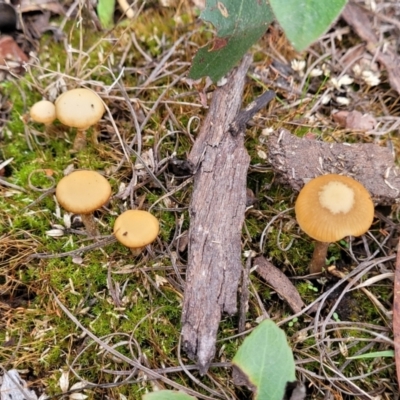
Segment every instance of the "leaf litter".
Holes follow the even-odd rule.
[[[391,207],[379,209],[380,214],[368,236],[342,244],[332,253],[338,267],[347,272],[327,290],[321,281],[312,286],[320,291],[310,293],[298,280],[292,281],[306,306],[293,314],[274,293],[267,300],[259,297],[266,289],[262,283],[253,284],[250,290],[268,305],[269,311],[287,330],[289,337],[300,331],[304,333],[292,342],[296,357],[299,361],[297,371],[314,389],[308,388],[316,397],[325,391],[333,396],[356,396],[394,398],[398,392],[394,384],[394,365],[377,360],[369,367],[359,364],[354,368],[354,361],[344,361],[337,345],[354,355],[377,349],[391,348],[393,344],[388,319],[391,308],[391,281],[372,284],[370,289],[379,297],[379,303],[386,311],[383,318],[369,309],[368,300],[357,297],[371,317],[363,319],[363,310],[353,310],[353,317],[345,320],[333,316],[344,294],[368,278],[394,271],[394,252],[396,247],[398,212],[396,201],[397,179],[393,154],[398,155],[398,141],[394,134],[399,113],[396,96],[378,83],[350,68],[351,62],[344,59],[348,49],[360,44],[343,31],[340,20],[338,25],[313,46],[310,53],[299,55],[292,50],[278,30],[271,30],[263,40],[268,41],[271,35],[276,34],[279,41],[269,41],[270,46],[255,50],[264,58],[256,62],[251,74],[277,91],[281,101],[273,104],[266,110],[261,110],[247,133],[250,151],[254,140],[257,150],[254,154],[248,180],[256,199],[247,211],[247,227],[252,233],[243,232],[243,240],[248,249],[263,253],[252,238],[260,235],[269,219],[278,216],[271,225],[264,250],[275,266],[292,278],[306,271],[307,255],[302,255],[300,244],[307,241],[296,229],[289,211],[286,218],[279,213],[293,204],[292,191],[285,193],[288,187],[277,182],[282,171],[272,171],[271,166],[276,168],[277,163],[257,157],[261,149],[267,152],[266,145],[273,135],[262,135],[261,131],[269,126],[275,131],[283,127],[300,136],[306,131],[328,143],[317,140],[307,142],[315,152],[309,151],[307,160],[315,167],[311,171],[320,173],[321,165],[319,157],[329,154],[329,147],[344,142],[374,144],[376,151],[382,151],[382,163],[393,168],[388,172],[382,166],[369,168],[371,179],[377,178],[375,183],[381,185],[373,192],[375,198]],[[50,96],[64,85],[89,85],[97,89],[108,104],[110,112],[100,126],[100,145],[96,157],[101,160],[100,167],[115,172],[116,180],[127,188],[121,200],[114,199],[108,211],[115,215],[122,207],[140,205],[139,197],[145,195],[145,205],[149,206],[148,196],[156,193],[165,196],[155,209],[166,217],[180,209],[183,215],[188,202],[188,186],[181,186],[180,191],[175,191],[178,181],[171,173],[164,175],[163,167],[177,150],[183,158],[195,136],[182,117],[182,108],[190,116],[198,116],[199,104],[207,102],[206,92],[201,94],[195,90],[190,93],[180,83],[185,70],[189,65],[190,57],[181,61],[181,54],[188,50],[186,45],[196,34],[188,34],[177,43],[176,37],[155,34],[145,42],[133,35],[121,35],[131,51],[117,52],[117,45],[113,50],[113,57],[122,57],[117,62],[126,66],[126,73],[144,75],[135,85],[127,83],[123,89],[118,85],[120,77],[105,64],[113,79],[107,86],[96,77],[96,67],[85,61],[87,49],[75,48],[77,59],[66,49],[67,65],[78,67],[78,72],[72,68],[62,72],[51,70],[40,61],[33,61],[27,74],[33,77],[32,87],[41,95]],[[18,367],[33,366],[39,371],[44,385],[37,386],[40,393],[53,382],[52,393],[61,374],[52,374],[47,366],[38,364],[37,359],[45,360],[46,352],[51,352],[52,346],[61,346],[61,338],[55,334],[50,341],[44,336],[46,350],[34,350],[35,357],[26,357],[22,348],[13,344],[13,329],[21,326],[20,311],[27,310],[33,311],[33,303],[37,309],[37,315],[41,317],[50,311],[61,318],[59,299],[47,295],[33,277],[19,276],[19,270],[31,275],[35,269],[45,288],[56,289],[57,295],[74,311],[75,302],[63,292],[69,290],[81,302],[80,309],[89,309],[88,325],[95,329],[100,316],[89,311],[98,303],[105,307],[107,302],[101,302],[107,289],[100,286],[94,295],[88,292],[87,305],[81,292],[83,287],[76,281],[76,272],[69,277],[73,285],[56,286],[53,279],[49,285],[48,261],[28,261],[30,255],[38,250],[48,252],[33,222],[22,225],[12,217],[13,227],[11,234],[2,232],[1,241],[1,327],[8,327],[4,343],[8,343],[20,358],[12,357],[5,347],[1,356]],[[138,271],[143,267],[164,294],[175,293],[174,301],[178,309],[183,290],[181,280],[185,265],[186,246],[178,246],[177,238],[186,231],[177,218],[170,227],[172,236],[166,235],[142,258],[120,275],[127,278],[120,284],[131,289],[126,304],[138,304],[138,299],[146,298],[150,304],[155,302],[159,294],[144,275]],[[335,110],[373,115],[377,121],[387,122],[384,134],[374,134],[374,129],[359,129],[368,133],[345,132],[331,123]],[[142,370],[144,364],[163,371],[156,359],[162,359],[166,364],[166,371],[176,365],[176,360],[161,346],[162,340],[155,334],[141,340],[135,366]],[[207,391],[213,396],[224,392],[237,399],[225,375],[212,375],[219,385],[209,384]],[[4,187],[14,203],[20,194],[17,187],[27,188],[23,183],[13,180],[21,167],[17,159],[10,164],[12,170],[5,178],[8,183],[17,185],[15,193]],[[88,385],[94,393],[115,394],[107,379],[89,375],[80,382],[92,377],[93,385]],[[150,154],[153,149],[149,171],[135,168],[127,161],[136,155]],[[145,321],[151,321],[150,330],[159,329],[159,322],[172,317],[162,315],[153,320],[151,313],[157,311],[149,308],[148,313],[132,332],[138,334]],[[110,376],[129,377],[132,371],[123,372],[118,362],[102,366]],[[280,230],[284,241],[287,235],[296,238],[291,246],[277,252],[275,232]],[[112,262],[122,267],[132,261],[118,255],[120,248],[106,247]],[[31,130],[27,136],[36,152],[48,139],[43,133],[33,134]],[[386,5],[392,19],[399,13],[397,4],[378,2],[375,12],[382,16]],[[263,304],[250,304],[246,324],[252,328]],[[42,210],[43,203],[39,202],[31,209],[40,219],[61,223]],[[291,59],[305,59],[304,76],[290,71]],[[64,350],[75,353],[84,338],[79,331]],[[288,181],[297,181],[295,190],[303,184],[304,175],[297,171],[293,180],[288,163],[285,173]],[[156,353],[148,360],[139,353],[142,346],[148,352],[145,340],[151,340]],[[392,66],[388,65],[389,80],[385,81],[385,69],[380,69],[379,79],[396,88]],[[278,74],[270,61],[288,66],[286,77],[278,82]],[[377,74],[374,64],[370,60],[370,46],[359,55],[369,62],[371,73]],[[360,88],[355,91],[353,84],[343,85],[343,68]],[[80,167],[92,168],[97,164],[85,161],[83,157],[72,161]],[[343,287],[338,298],[328,306],[330,293],[336,287]],[[197,380],[188,379],[186,389],[196,387],[198,398],[210,398],[198,393]],[[73,370],[85,374],[85,359],[81,364],[76,363]],[[125,311],[107,310],[117,315],[117,320],[125,320]],[[10,209],[8,202],[1,212],[9,221]],[[151,14],[157,12],[148,8],[146,12],[147,23],[152,23]],[[6,119],[8,114],[7,97],[3,97],[2,102]],[[96,342],[100,349],[113,350],[101,340]],[[132,287],[130,273],[138,278],[139,286]],[[154,97],[148,94],[158,86],[163,90]],[[304,315],[312,306],[315,311],[315,318]],[[271,288],[282,292],[282,285],[274,282]],[[334,77],[337,84],[324,84],[328,77]],[[56,254],[69,250],[56,247],[51,251]],[[294,317],[299,319],[292,328],[287,325]],[[46,25],[49,20],[38,18],[38,25]],[[36,26],[34,37],[42,35],[43,31]],[[289,148],[280,143],[279,151],[288,152]],[[89,272],[87,258],[83,257],[83,267]],[[124,329],[120,323],[112,322],[114,329]],[[146,53],[147,62],[134,54]],[[147,165],[148,161],[138,158],[137,164]],[[399,29],[394,23],[390,28],[393,34]],[[179,149],[185,142],[189,143],[185,152]],[[222,325],[229,332],[235,332],[230,325]],[[136,137],[130,131],[132,124],[138,133]],[[41,200],[48,207],[52,207],[46,197]],[[107,215],[103,213],[97,217],[105,222]],[[157,51],[163,56],[153,57],[151,51]],[[169,261],[162,255],[168,251],[171,256]],[[25,344],[29,341],[29,333],[22,338]],[[153,141],[156,145],[156,150],[147,145]],[[43,232],[50,230],[52,225],[48,223]],[[80,17],[76,10],[71,15],[75,18]],[[37,376],[26,374],[33,382]],[[344,125],[345,129],[353,131],[354,127]],[[8,138],[2,129],[2,141]],[[353,160],[357,158],[358,152],[353,150]],[[62,368],[68,360],[62,356]],[[151,265],[154,255],[158,265]],[[380,380],[380,373],[390,378]],[[68,138],[68,133],[60,131],[61,135]],[[170,148],[163,147],[163,143],[171,144]],[[229,343],[229,333],[223,339]],[[379,30],[382,25],[376,24],[374,28]],[[257,87],[252,79],[248,84]],[[68,235],[63,245],[68,246]],[[341,151],[349,146],[335,148]],[[369,158],[364,165],[371,166]],[[140,145],[144,146],[145,152],[140,151]],[[31,106],[30,99],[24,106]],[[152,267],[158,272],[153,276]],[[357,159],[351,165],[357,167]],[[146,385],[146,377],[140,384]],[[303,90],[304,98],[298,96]],[[257,221],[259,228],[253,229]],[[44,48],[41,56],[46,57]],[[34,197],[30,192],[29,201]],[[184,218],[184,226],[189,222]],[[126,148],[124,142],[131,144]],[[116,279],[112,272],[111,279]],[[74,318],[70,311],[69,318]]]

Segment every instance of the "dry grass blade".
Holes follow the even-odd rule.
[[[393,329],[394,339],[395,357],[397,376],[398,383],[400,387],[400,240],[397,251],[396,264],[394,279],[395,277],[394,286],[393,313]]]

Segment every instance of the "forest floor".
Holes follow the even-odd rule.
[[[297,191],[284,183],[272,164],[267,143],[273,134],[283,128],[299,138],[328,143],[371,143],[390,149],[395,163],[400,153],[398,130],[400,123],[399,95],[388,69],[342,17],[319,41],[301,54],[295,52],[278,26],[274,24],[251,50],[252,59],[243,96],[243,108],[266,90],[273,89],[277,96],[250,121],[244,141],[251,160],[247,178],[248,200],[242,236],[243,266],[247,259],[262,255],[290,279],[305,305],[318,304],[320,308],[294,313],[280,287],[274,287],[258,269],[250,269],[248,309],[245,316],[245,334],[238,335],[238,316],[223,317],[219,328],[216,356],[207,374],[202,377],[180,347],[181,316],[188,251],[189,207],[192,190],[192,178],[176,168],[176,160],[186,161],[207,112],[215,86],[205,80],[194,82],[186,77],[196,50],[212,38],[213,30],[199,19],[199,9],[183,0],[177,8],[153,4],[138,8],[133,20],[123,18],[111,31],[98,30],[89,9],[63,4],[68,16],[57,15],[58,6],[52,3],[51,29],[34,37],[19,32],[13,36],[29,58],[21,72],[7,65],[1,68],[6,74],[0,84],[0,365],[3,372],[15,368],[33,391],[54,398],[139,400],[144,393],[170,386],[158,380],[149,380],[145,373],[106,351],[102,342],[195,393],[198,398],[246,399],[252,396],[246,388],[233,385],[230,363],[244,337],[265,318],[272,318],[285,332],[294,354],[298,379],[306,384],[308,399],[396,399],[399,395],[393,351],[392,313],[393,281],[400,215],[396,199],[377,202],[374,221],[368,233],[359,238],[346,238],[329,246],[327,265],[337,267],[315,279],[307,270],[315,243],[298,227],[293,209]],[[54,101],[63,90],[86,86],[99,94],[107,108],[102,120],[88,131],[89,145],[77,153],[71,151],[75,131],[57,122],[45,127],[29,120],[29,107],[42,98]],[[97,170],[110,181],[113,194],[108,204],[94,213],[102,236],[96,240],[87,236],[78,217],[61,209],[53,192],[58,181],[73,169]],[[160,220],[160,234],[156,241],[135,258],[129,249],[110,239],[115,218],[126,209],[147,209]],[[398,55],[400,5],[395,1],[359,1],[369,15],[370,29],[379,39],[379,49],[390,48]],[[361,356],[387,350],[386,356]],[[88,335],[88,330],[100,340],[94,341]],[[343,278],[343,284],[330,291]]]

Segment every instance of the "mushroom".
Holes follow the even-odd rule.
[[[108,181],[98,172],[86,170],[79,170],[71,173],[60,180],[56,188],[56,196],[57,200],[62,207],[69,212],[80,215],[87,232],[91,236],[98,236],[98,230],[94,219],[93,212],[107,203],[111,195],[111,187]]]
[[[45,125],[47,129],[52,123],[56,118],[56,112],[55,105],[51,102],[47,100],[42,100],[35,103],[30,109],[30,117],[34,122],[41,123]]]
[[[159,232],[159,220],[147,211],[139,210],[129,210],[124,212],[119,216],[117,218],[114,225],[114,234],[116,238],[120,243],[129,248],[134,256],[139,255],[144,247],[155,240]]]
[[[100,120],[106,110],[101,99],[94,91],[83,88],[79,88],[77,89],[73,89],[63,93],[56,100],[55,105],[57,118],[66,126],[77,128],[77,133],[74,141],[73,148],[74,151],[78,151],[86,147],[86,130]]]
[[[315,178],[307,183],[301,190],[295,204],[295,212],[297,221],[301,229],[316,241],[314,251],[310,265],[310,273],[320,273],[324,267],[329,243],[340,240],[346,236],[359,236],[365,233],[371,226],[374,214],[374,206],[369,193],[362,184],[349,177],[334,174],[330,174]]]

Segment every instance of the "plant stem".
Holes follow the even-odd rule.
[[[312,274],[321,273],[322,271],[325,266],[325,260],[326,260],[329,243],[325,242],[316,241],[315,244],[314,250],[311,261],[309,265],[311,275]]]

